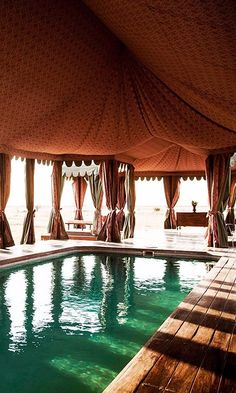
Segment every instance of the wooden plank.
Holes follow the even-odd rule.
[[[221,267],[214,267],[208,274],[207,279],[202,280],[201,284],[206,287],[198,287],[194,289],[164,323],[149,341],[127,365],[109,386],[105,389],[104,393],[123,392],[129,393],[130,392],[134,392],[139,384],[144,379],[148,372],[162,355],[165,348],[168,348],[174,337],[183,324],[185,320],[198,301],[200,300],[208,288],[206,283],[209,283],[213,280],[218,277]],[[182,316],[182,320],[176,318],[176,313],[179,313],[179,318]],[[221,264],[227,263],[227,259],[224,259]]]
[[[234,304],[231,297],[229,298],[230,290],[234,296],[232,289],[236,263],[235,259],[221,258],[219,263],[209,272],[207,276],[184,300],[180,305],[163,324],[150,340],[147,346],[141,349],[139,355],[142,362],[142,356],[148,348],[152,350],[151,361],[146,358],[150,369],[145,364],[137,366],[137,355],[108,387],[104,392],[108,393],[115,392],[146,392],[150,393],[160,391],[187,392],[191,388],[205,355],[212,340],[218,348],[213,349],[219,351],[224,364],[225,351],[233,341],[230,338],[234,323],[231,311]],[[221,338],[224,338],[225,347],[220,347]],[[226,387],[228,382],[225,378],[224,384]],[[216,384],[220,381],[215,379]],[[215,333],[217,326],[219,330]]]
[[[220,318],[219,320],[209,347],[205,356],[202,361],[201,366],[198,372],[192,387],[192,392],[198,392],[204,390],[207,383],[209,393],[210,392],[217,392],[222,379],[222,375],[225,371],[225,365],[230,344],[234,329],[235,324],[236,296],[233,292],[235,285],[235,270],[232,268],[228,276],[227,275],[228,282],[232,282],[232,288],[229,294],[225,307],[226,311],[231,314],[233,318],[228,321],[228,331],[226,331],[225,320],[223,324]],[[233,381],[231,377],[231,387],[233,383]],[[234,386],[236,386],[236,382],[234,379]],[[235,373],[233,377],[236,377]]]
[[[218,390],[218,393],[235,393],[236,391],[236,338],[236,323],[235,323],[233,332],[231,336],[225,364],[224,373],[221,379]]]
[[[163,390],[168,384],[168,391],[185,391],[183,386],[191,386],[194,371],[196,373],[201,361],[202,356],[213,334],[213,330],[205,327],[198,328],[206,316],[206,311],[204,306],[205,312],[200,315],[198,323],[193,323],[196,319],[192,320],[193,310],[189,315],[186,320],[176,334],[171,344],[171,346],[156,363],[140,387],[136,392],[146,392],[154,389],[154,385],[158,389]],[[205,307],[208,302],[208,311],[216,298],[218,292],[217,290],[213,290],[209,287],[203,296],[207,296],[207,303],[204,303]],[[228,270],[225,270],[218,274],[217,278],[224,279],[228,274]],[[181,358],[186,359],[191,363],[191,370],[186,370],[186,362],[180,362]],[[169,386],[172,375],[174,378],[174,383]],[[194,337],[196,341],[191,341]],[[208,296],[209,292],[212,296]],[[213,293],[214,294],[213,301],[212,298]],[[215,318],[215,325],[217,322]],[[179,390],[181,384],[181,390]]]
[[[209,352],[209,347],[215,339],[215,345],[220,344],[220,338],[229,339],[230,333],[220,332],[215,333],[215,330],[219,325],[220,318],[229,301],[230,293],[225,293],[221,299],[221,307],[216,307],[215,303],[218,303],[218,292],[216,296],[204,317],[203,321],[208,318],[209,311],[213,308],[216,318],[213,319],[211,328],[206,328],[200,325],[203,323],[201,322],[195,335],[193,336],[192,341],[188,346],[189,352],[193,352],[193,358],[190,357],[189,361],[191,364],[184,362],[180,362],[177,367],[174,374],[166,388],[170,390],[174,388],[178,391],[185,392],[189,392],[191,387],[191,391],[196,392],[207,391],[212,384],[212,380],[214,367],[218,366],[218,373],[220,367],[222,367],[224,353],[222,350],[218,351],[213,347]],[[203,366],[201,375],[198,379],[201,385],[201,386],[191,386],[194,380],[195,375],[199,374],[198,366]],[[232,273],[231,271],[225,269],[222,273],[226,271],[227,273],[225,280],[228,280]],[[219,363],[217,364],[215,357],[217,352]],[[207,358],[209,359],[204,364],[202,360],[203,359]],[[197,343],[197,347],[194,351],[194,347]],[[199,351],[198,349],[199,343],[200,344]],[[231,323],[231,330],[232,328],[232,320]],[[227,340],[225,344],[227,347]]]

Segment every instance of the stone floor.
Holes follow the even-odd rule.
[[[181,252],[191,256],[192,254],[202,256],[202,254],[218,256],[236,256],[236,248],[232,247],[225,249],[211,248],[207,247],[204,228],[183,228],[180,230],[152,230],[138,231],[135,235],[134,239],[129,239],[124,241],[120,244],[112,243],[106,243],[98,241],[73,240],[63,241],[58,240],[40,241],[32,245],[18,245],[5,250],[0,250],[0,262],[2,266],[6,262],[15,262],[19,257],[22,261],[24,258],[29,259],[32,255],[32,258],[39,256],[41,257],[43,253],[49,254],[71,248],[82,249],[89,247],[99,247],[113,249],[121,249],[122,251],[130,249],[143,250],[152,250],[156,255],[160,252],[170,253],[169,254]]]

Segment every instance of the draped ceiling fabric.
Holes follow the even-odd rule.
[[[25,189],[26,201],[27,213],[24,221],[23,230],[21,241],[21,244],[34,244],[35,242],[34,219],[34,212],[35,214],[34,205],[34,178],[35,164],[35,160],[33,159],[26,159],[25,168]]]
[[[85,195],[87,188],[87,182],[84,177],[80,176],[76,176],[78,177],[73,178],[73,182],[72,184],[76,209],[74,220],[83,220],[83,216],[82,211]],[[84,225],[74,225],[75,228],[83,228],[86,226]]]
[[[208,246],[223,247],[228,247],[228,242],[227,231],[224,219],[223,213],[227,205],[228,200],[230,191],[230,154],[218,154],[220,155],[209,156],[206,161],[206,171],[208,191],[210,208],[209,214],[208,239]]]
[[[9,156],[5,154],[0,154],[0,248],[3,249],[14,245],[14,243],[8,221],[4,211],[6,207],[10,192],[11,167],[11,161]]]
[[[179,198],[180,194],[180,177],[176,176],[165,176],[163,177],[164,189],[165,195],[168,208],[166,213],[166,217],[164,223],[164,228],[167,229],[175,229],[176,227],[176,218],[174,208]]]
[[[0,2],[0,48],[1,52],[0,109],[0,152],[30,158],[60,160],[84,158],[115,159],[133,165],[136,172],[194,172],[204,171],[204,163],[207,155],[229,151],[236,151],[236,91],[235,86],[236,64],[236,2],[232,0],[220,1],[210,0],[206,2],[187,0],[166,1],[160,0],[36,0],[4,1]]]

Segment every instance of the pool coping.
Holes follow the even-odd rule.
[[[6,255],[5,259],[0,259],[0,270],[3,268],[9,268],[12,266],[22,265],[26,263],[31,263],[46,259],[55,258],[65,255],[70,255],[76,253],[88,253],[92,252],[101,253],[105,253],[124,254],[137,256],[150,257],[167,256],[192,258],[219,261],[220,256],[210,251],[186,251],[180,250],[158,249],[150,247],[124,246],[111,243],[105,245],[103,244],[96,244],[91,245],[89,244],[84,244],[72,246],[67,246],[62,247],[60,244],[59,246],[53,245],[57,249],[52,249],[45,251],[36,251],[29,254],[23,254],[18,256],[14,256]]]

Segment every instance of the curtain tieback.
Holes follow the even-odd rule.
[[[60,217],[60,212],[61,208],[57,209],[53,209],[53,212],[56,219],[59,219]]]
[[[207,217],[211,217],[216,215],[220,213],[222,213],[216,210],[209,210],[207,214]]]

